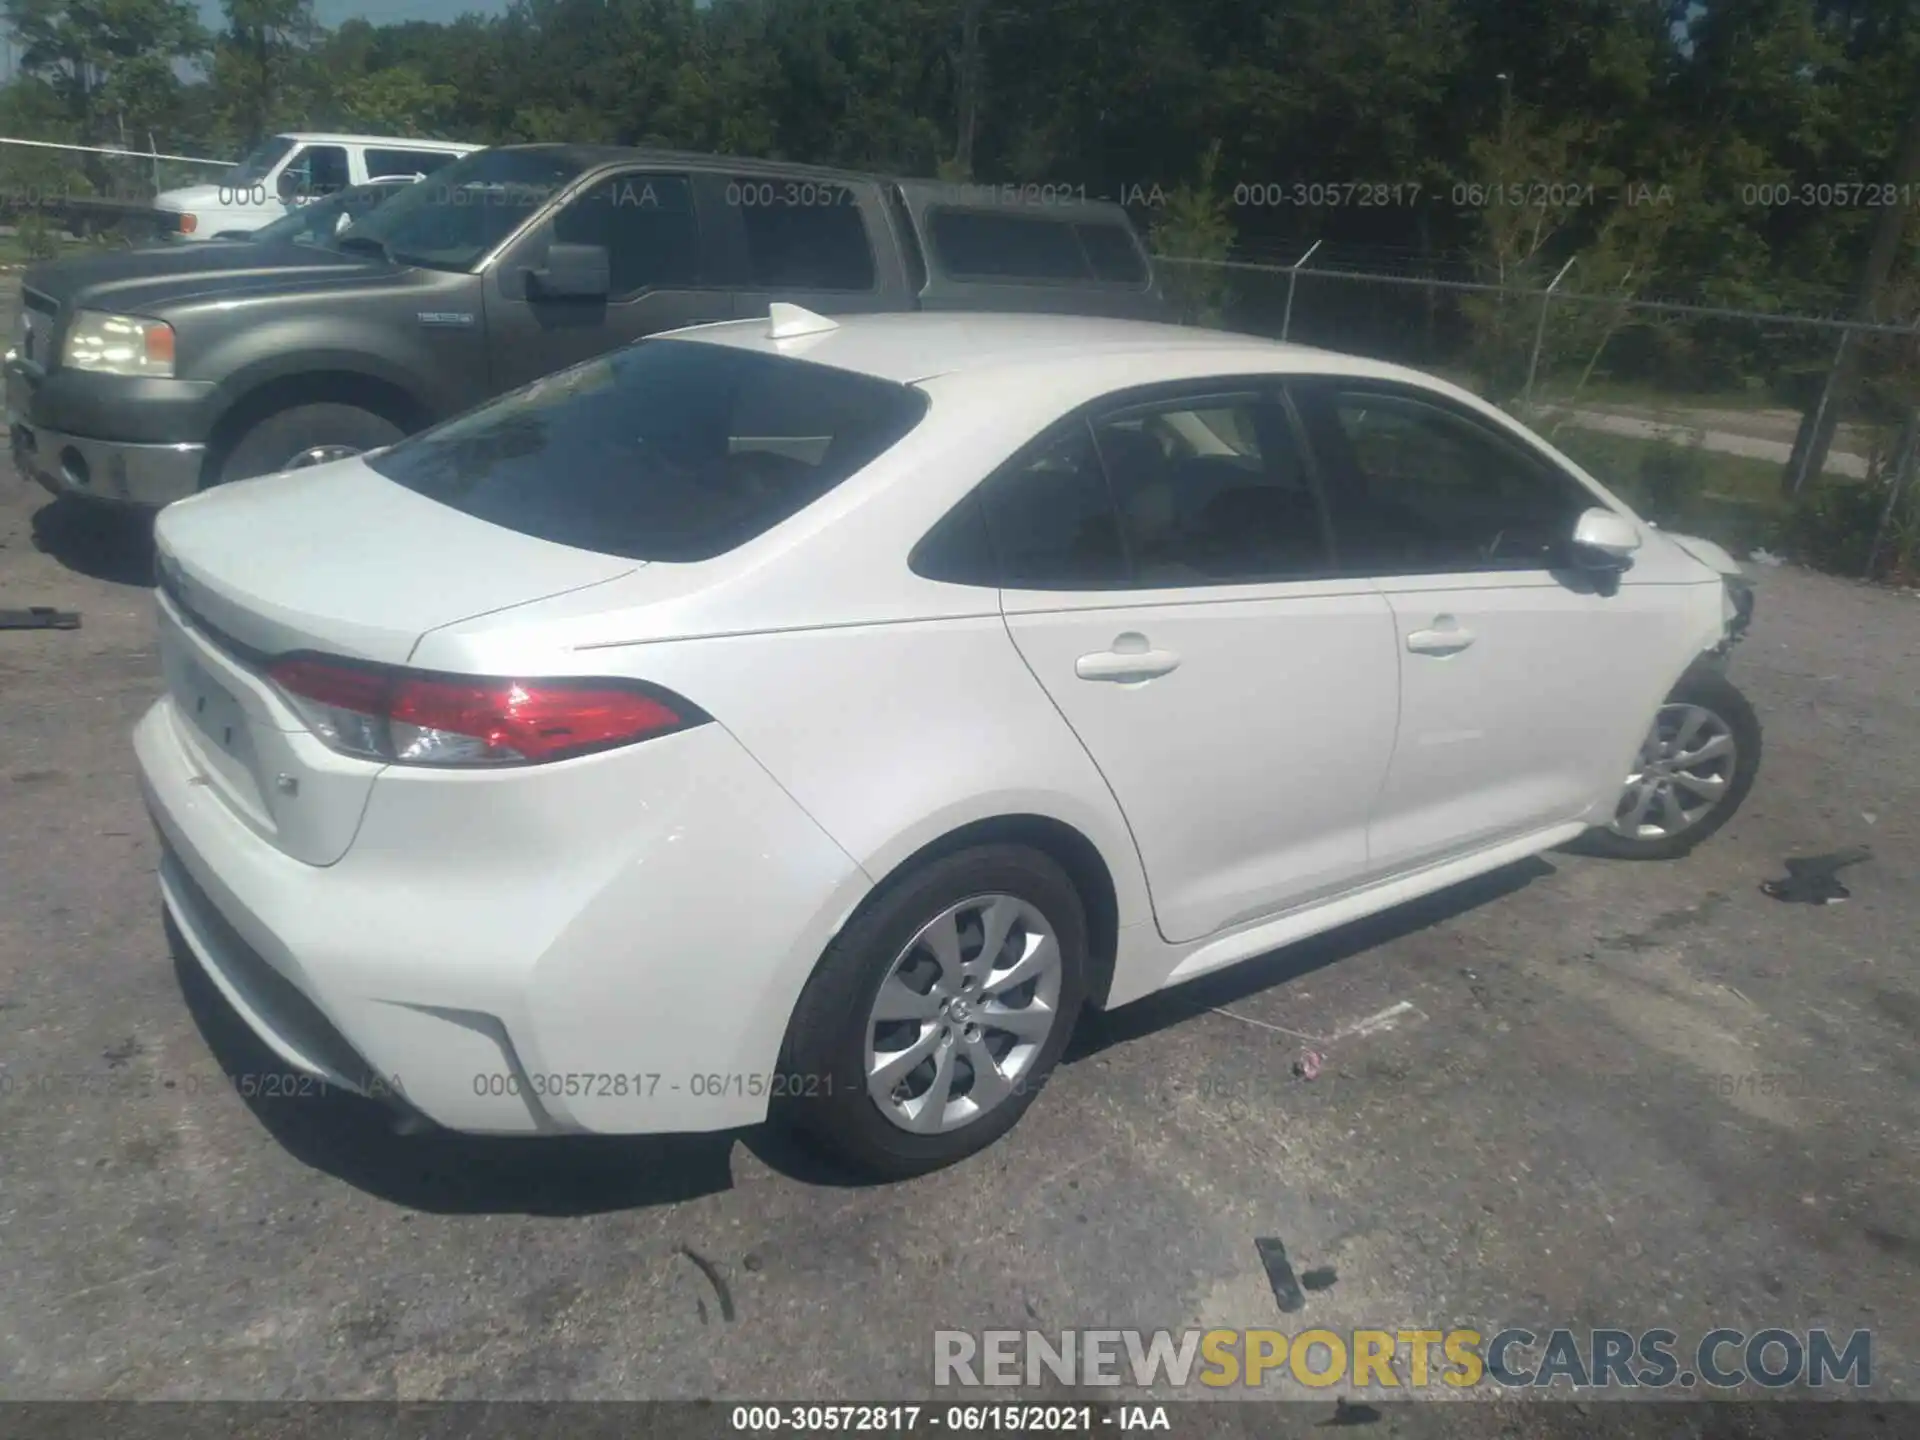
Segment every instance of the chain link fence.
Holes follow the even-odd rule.
[[[1317,246],[1294,265],[1159,258],[1167,288],[1190,321],[1410,365],[1454,381],[1517,415],[1659,524],[1712,537],[1742,555],[1780,553],[1836,573],[1914,584],[1920,572],[1920,327],[1643,299],[1622,283],[1611,292],[1576,289],[1566,268],[1549,283],[1526,286],[1339,268],[1316,258]],[[1812,415],[1831,435],[1821,466],[1808,464],[1804,421]],[[1920,295],[1890,297],[1892,313],[1920,316]]]

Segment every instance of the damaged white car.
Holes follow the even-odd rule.
[[[244,1018],[295,1069],[356,1090],[386,1089],[441,1126],[501,1134],[717,1130],[788,1117],[867,1170],[902,1176],[958,1160],[1006,1132],[1037,1096],[1085,1005],[1115,1007],[1580,837],[1617,856],[1676,856],[1726,822],[1755,779],[1760,727],[1720,665],[1752,602],[1723,550],[1656,530],[1533,433],[1464,391],[1401,368],[1237,335],[1068,316],[864,315],[834,321],[779,305],[772,316],[649,338],[369,455],[223,487],[167,507],[156,524],[166,693],[137,728],[138,765],[165,846],[159,881],[176,936]]]

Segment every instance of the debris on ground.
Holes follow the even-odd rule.
[[[700,1272],[712,1288],[718,1303],[722,1320],[730,1323],[736,1319],[736,1310],[730,1290],[717,1266],[705,1256],[683,1243],[676,1246],[677,1252],[691,1262]],[[698,1303],[702,1324],[707,1323],[705,1303],[703,1299]]]
[[[1819,904],[1839,903],[1849,898],[1851,891],[1838,879],[1837,871],[1869,859],[1872,851],[1867,847],[1855,847],[1847,850],[1811,857],[1789,857],[1783,863],[1788,873],[1786,879],[1761,882],[1761,890],[1770,897],[1790,903]]]
[[[1769,552],[1763,548],[1755,548],[1749,553],[1749,562],[1769,567],[1779,567],[1785,563],[1782,558]]]
[[[1255,1245],[1279,1309],[1283,1313],[1295,1313],[1305,1306],[1305,1294],[1288,1258],[1283,1241],[1273,1237],[1256,1237]]]
[[[79,612],[62,611],[46,606],[35,606],[24,609],[0,609],[0,629],[80,629],[81,618]]]
[[[1296,1077],[1310,1081],[1319,1076],[1323,1063],[1323,1057],[1318,1051],[1307,1050],[1294,1062],[1293,1072]]]
[[[1329,1289],[1337,1282],[1337,1270],[1331,1266],[1320,1266],[1299,1275],[1300,1284],[1306,1291],[1317,1292]]]
[[[1349,1427],[1371,1425],[1379,1422],[1383,1417],[1382,1411],[1376,1407],[1361,1403],[1351,1403],[1343,1397],[1337,1397],[1333,1418],[1321,1423],[1333,1427]]]

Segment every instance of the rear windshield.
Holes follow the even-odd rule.
[[[794,359],[692,341],[648,340],[552,375],[369,458],[370,466],[389,479],[470,515],[540,539],[638,560],[693,562],[718,556],[765,532],[851,476],[901,439],[925,414],[926,397],[916,389]]]

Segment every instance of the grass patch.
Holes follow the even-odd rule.
[[[1666,528],[1700,534],[1740,554],[1756,546],[1777,546],[1792,517],[1792,507],[1782,488],[1782,465],[1659,440],[1619,436],[1567,426],[1551,437],[1551,442],[1649,519]]]

